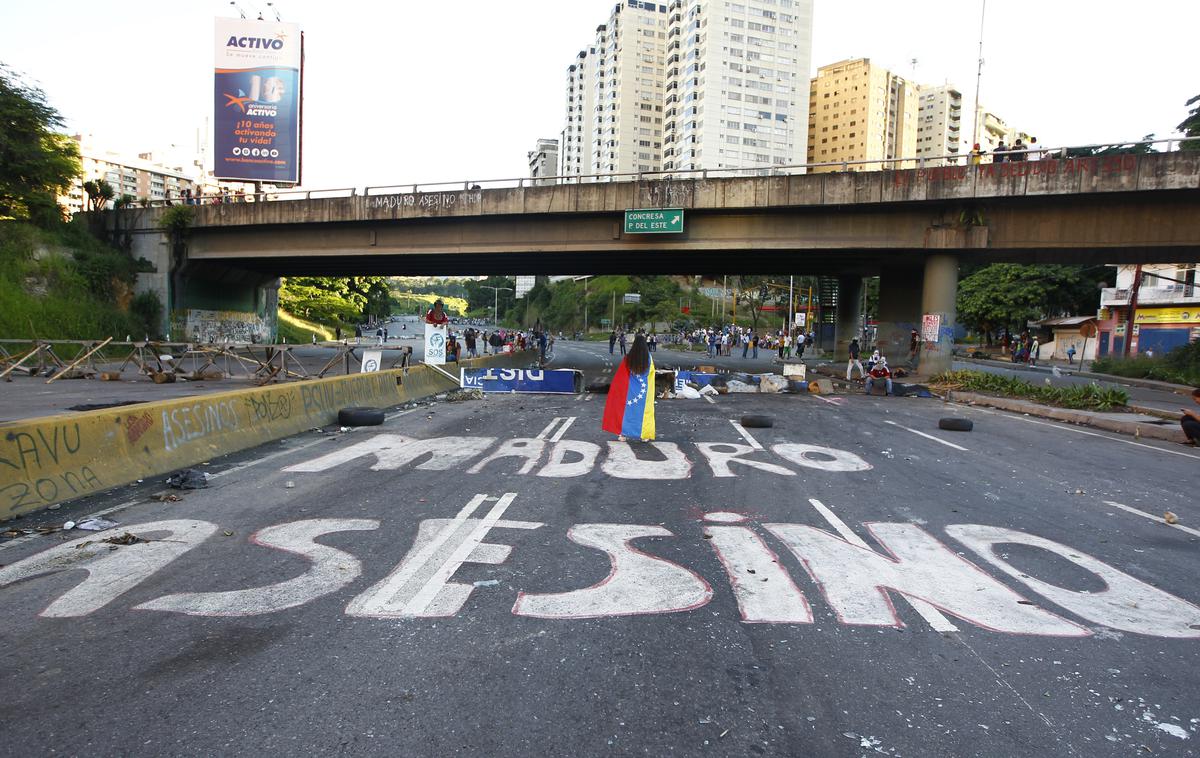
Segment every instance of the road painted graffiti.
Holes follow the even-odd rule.
[[[422,459],[415,468],[425,470],[463,470],[474,475],[496,470],[514,471],[511,463],[500,466],[497,462],[515,458],[519,463],[514,473],[552,478],[573,478],[592,472],[599,460],[602,473],[618,479],[673,480],[690,478],[694,465],[679,443],[658,441],[636,445],[622,441],[608,441],[604,448],[593,442],[564,439],[516,438],[499,442],[493,437],[449,437],[422,439],[393,434],[381,434],[356,444],[284,469],[288,472],[315,473],[337,468],[351,461],[372,456],[377,460],[370,468],[376,471],[396,470]],[[800,469],[830,472],[862,472],[873,467],[853,452],[809,444],[783,443],[762,447],[722,442],[694,444],[715,477],[733,477],[749,469],[790,477],[797,472],[777,463],[749,457],[774,455]],[[468,468],[466,464],[488,453]]]
[[[872,523],[865,526],[880,548],[842,534],[801,523],[756,523],[743,514],[721,511],[700,514],[695,543],[712,545],[744,624],[814,624],[812,598],[819,597],[843,626],[904,627],[892,601],[902,597],[916,608],[929,607],[983,630],[1017,635],[1086,638],[1094,632],[1071,616],[1094,625],[1155,637],[1200,639],[1200,607],[1142,581],[1072,547],[1017,530],[974,524],[947,525],[945,533],[1046,603],[1036,604],[924,529],[910,523]],[[564,536],[596,570],[608,566],[605,578],[589,585],[567,574],[535,587],[519,587],[510,612],[516,616],[561,620],[688,612],[711,603],[715,588],[695,570],[662,556],[665,541],[688,540],[662,525],[588,523],[572,525]],[[404,620],[457,616],[477,587],[496,583],[452,581],[463,564],[500,565],[520,546],[488,541],[494,530],[538,530],[546,524],[505,518],[517,495],[511,492],[499,496],[477,495],[452,518],[422,519],[412,544],[392,571],[347,603],[347,616]],[[129,544],[104,543],[103,534],[72,540],[0,569],[0,588],[47,574],[83,570],[87,576],[41,610],[40,617],[80,617],[102,609],[214,535],[218,527],[205,521],[173,520],[123,527],[144,540]],[[317,544],[316,538],[336,532],[376,530],[380,522],[366,519],[315,519],[290,522],[261,529],[251,543],[305,558],[309,569],[292,579],[255,588],[169,594],[136,605],[135,609],[203,616],[247,616],[283,612],[347,588],[363,574],[362,563],[350,552]],[[1088,592],[1060,586],[1011,566],[995,547],[1014,543],[1069,561],[1104,585],[1104,590]],[[780,544],[801,568],[788,568],[770,544]],[[55,579],[45,586],[58,591],[63,580]],[[811,589],[795,580],[807,574]]]

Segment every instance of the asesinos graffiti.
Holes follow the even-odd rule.
[[[972,524],[947,525],[944,532],[1027,591],[1058,606],[1052,610],[1019,593],[917,524],[875,523],[864,525],[880,547],[856,544],[826,530],[801,523],[756,523],[742,513],[717,511],[702,514],[693,534],[678,534],[661,525],[586,523],[571,525],[564,538],[586,549],[587,559],[608,566],[607,578],[587,586],[576,586],[571,574],[515,589],[511,614],[557,621],[685,612],[708,605],[715,595],[709,580],[687,567],[656,554],[663,540],[689,540],[715,552],[743,623],[811,625],[815,620],[811,598],[820,597],[843,626],[903,627],[893,600],[930,607],[980,629],[1007,634],[1081,638],[1093,635],[1090,625],[1161,638],[1200,639],[1200,607],[1148,584],[1075,548],[1015,529]],[[415,539],[392,570],[348,601],[344,613],[356,617],[403,620],[459,615],[478,585],[451,581],[463,564],[504,564],[520,545],[494,541],[506,533],[542,529],[546,524],[507,518],[517,494],[509,492],[496,497],[477,494],[452,517],[420,520]],[[39,611],[43,618],[81,617],[105,607],[188,552],[199,549],[217,530],[215,523],[181,518],[122,527],[148,540],[115,548],[90,537],[67,542],[0,569],[0,588],[45,574],[84,569],[83,578]],[[204,616],[252,616],[295,608],[345,588],[362,576],[363,564],[353,554],[315,541],[326,534],[379,529],[378,519],[308,519],[263,528],[250,538],[254,545],[303,557],[309,565],[302,574],[279,582],[243,589],[170,593],[138,604],[134,609]],[[1097,578],[1101,590],[1071,590],[1010,564],[1001,545],[1044,551]],[[782,561],[769,542],[782,546],[809,580]],[[60,590],[61,578],[48,585]]]

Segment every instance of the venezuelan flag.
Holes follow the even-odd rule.
[[[655,438],[654,400],[655,396],[655,369],[652,359],[647,374],[631,374],[625,361],[621,362],[612,380],[607,398],[602,425],[603,430],[628,437],[650,440]]]

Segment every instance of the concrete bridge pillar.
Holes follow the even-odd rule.
[[[860,336],[860,318],[863,290],[863,281],[861,277],[853,276],[839,276],[838,281],[838,294],[835,329],[835,341],[833,355],[834,361],[842,361],[848,358],[848,346],[851,340]]]
[[[918,371],[920,375],[926,378],[951,369],[956,315],[956,304],[959,262],[956,255],[939,253],[928,257],[925,264],[922,303],[922,314],[939,320],[936,340],[930,339],[922,342]]]
[[[909,362],[909,344],[912,330],[919,330],[922,303],[923,271],[917,266],[881,270],[877,337],[873,345],[863,345],[863,352],[869,357],[871,349],[878,348],[892,366],[906,366]]]

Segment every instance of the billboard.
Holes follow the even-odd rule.
[[[217,18],[215,24],[214,127],[214,173],[217,179],[257,181],[275,184],[294,184],[300,181],[300,119],[302,55],[302,37],[298,24],[269,21]]]

